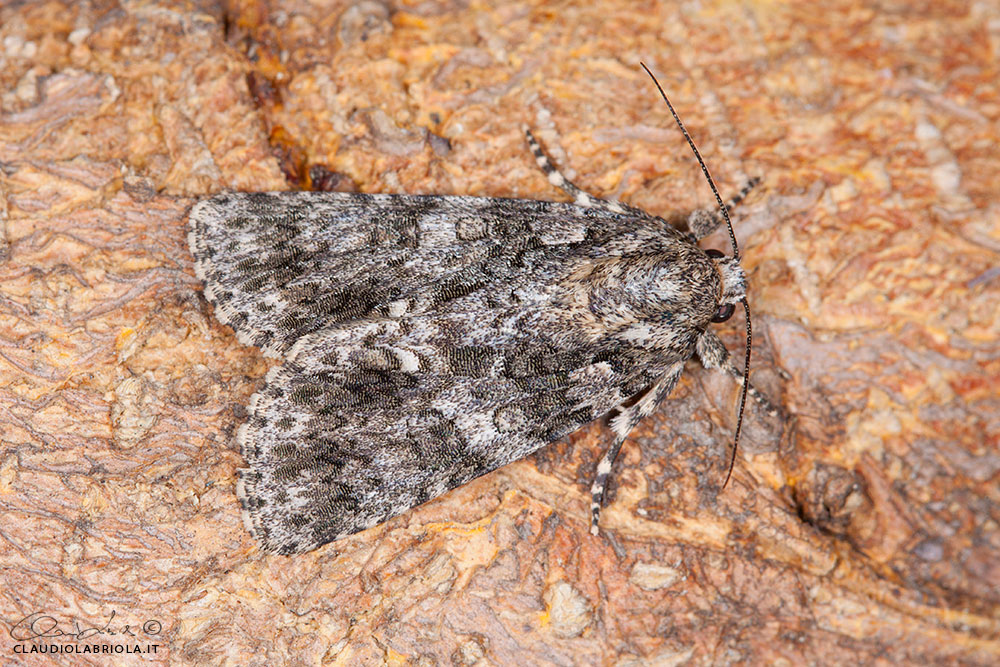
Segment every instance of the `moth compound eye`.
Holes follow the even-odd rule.
[[[735,306],[732,303],[720,305],[716,315],[710,320],[714,323],[720,323],[728,320],[733,314],[735,310]]]
[[[735,308],[734,304],[728,303],[719,305],[718,310],[711,320],[714,323],[719,323],[727,321],[733,315]],[[724,253],[716,249],[708,249],[704,251],[708,257],[712,259],[719,259],[727,257]]]

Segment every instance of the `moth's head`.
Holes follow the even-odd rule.
[[[719,310],[712,319],[713,322],[722,322],[727,320],[732,316],[736,304],[745,298],[746,290],[746,276],[738,260],[732,257],[725,256],[722,252],[714,249],[710,249],[705,252],[713,261],[722,279],[721,293],[719,299]]]

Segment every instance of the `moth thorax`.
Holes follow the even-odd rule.
[[[690,250],[684,247],[674,248],[667,252],[620,258],[612,262],[603,262],[587,275],[589,310],[612,328],[629,322],[670,320],[682,326],[684,322],[696,327],[707,321],[716,313],[719,304],[718,297],[722,290],[721,276],[714,263],[697,247],[691,246]]]

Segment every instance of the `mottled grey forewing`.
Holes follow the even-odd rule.
[[[242,472],[240,494],[249,530],[270,550],[285,553],[305,551],[377,524],[483,474],[529,454],[612,409],[629,396],[650,385],[668,361],[651,351],[623,350],[613,354],[606,344],[554,354],[550,344],[528,329],[518,332],[504,331],[504,317],[454,318],[436,312],[431,316],[361,321],[312,333],[294,346],[289,363],[270,372],[264,389],[251,400],[248,420],[238,436],[249,469]],[[475,345],[475,336],[494,341],[490,346]],[[453,340],[448,346],[438,344],[442,336]]]
[[[410,312],[435,307],[438,302],[498,283],[508,282],[523,274],[524,255],[566,246],[590,248],[592,256],[613,255],[639,248],[650,250],[680,235],[659,219],[630,212],[626,215],[561,203],[488,198],[298,192],[220,194],[199,203],[191,210],[189,240],[197,274],[205,283],[205,294],[222,322],[233,327],[242,343],[260,346],[267,355],[279,357],[303,335],[340,322],[374,316],[396,316],[401,307]]]

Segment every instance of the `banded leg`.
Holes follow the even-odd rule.
[[[607,450],[598,464],[594,481],[591,487],[591,526],[590,530],[593,535],[598,535],[598,524],[606,482],[616,458],[624,441],[641,419],[651,414],[662,401],[674,388],[683,369],[683,363],[676,363],[667,369],[666,373],[632,406],[619,408],[617,413],[611,420],[611,427],[614,434],[614,440]]]
[[[704,238],[713,232],[725,222],[718,208],[714,206],[710,208],[700,209],[692,212],[687,219],[688,229],[696,240]],[[733,208],[743,201],[752,189],[761,182],[761,178],[755,177],[747,182],[739,192],[726,203],[727,211],[731,212]]]
[[[588,208],[598,208],[621,214],[640,213],[644,216],[648,215],[618,202],[606,200],[594,196],[580,189],[561,174],[542,149],[529,129],[525,127],[524,131],[531,151],[540,169],[545,173],[548,180],[552,185],[561,189],[573,198],[575,205]]]
[[[738,384],[742,387],[744,380],[743,372],[734,365],[727,349],[720,339],[710,330],[705,330],[698,339],[696,345],[696,351],[700,360],[705,368],[723,370],[735,378]],[[775,416],[779,414],[778,409],[761,393],[748,383],[747,392],[751,397],[769,416]]]

